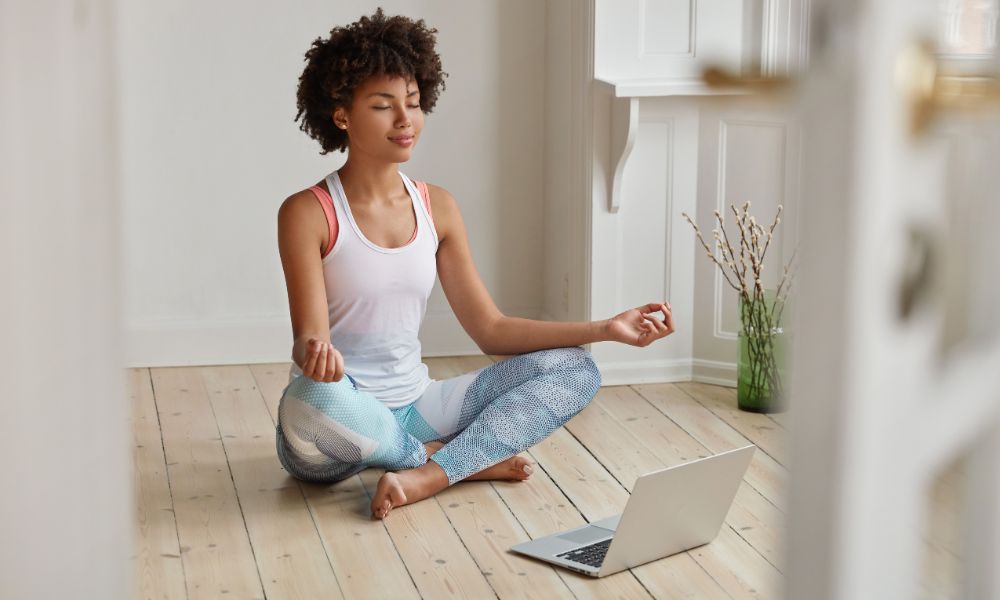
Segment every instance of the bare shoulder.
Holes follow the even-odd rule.
[[[461,219],[458,207],[457,202],[451,193],[444,188],[427,182],[431,205],[431,210],[439,239],[443,241],[446,237],[456,219]]]
[[[283,201],[278,211],[278,220],[279,236],[282,232],[293,233],[297,238],[309,240],[310,244],[323,248],[329,235],[323,209],[317,200],[315,194],[307,189],[292,194]]]

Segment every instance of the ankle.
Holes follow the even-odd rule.
[[[447,474],[439,464],[429,458],[427,462],[416,469],[420,474],[422,479],[432,483],[436,487],[447,487],[448,483],[448,478]]]

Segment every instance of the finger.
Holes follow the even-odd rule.
[[[345,374],[345,368],[344,361],[342,356],[339,352],[335,354],[336,358],[336,371],[335,380],[338,381],[342,380]]]
[[[654,329],[655,333],[660,334],[664,333],[667,329],[666,325],[660,320],[650,316],[647,316],[651,325]]]
[[[341,359],[338,352],[337,352],[331,347],[329,363],[329,371],[330,381],[338,382],[342,379],[341,366]]]
[[[657,303],[650,303],[643,306],[639,307],[640,314],[644,315],[659,310],[661,305]]]
[[[319,347],[318,342],[316,343],[310,342],[307,348],[307,358],[303,368],[303,374],[308,377],[313,377],[313,373],[318,359],[318,354]]]
[[[327,369],[326,370],[327,356],[327,346],[325,343],[321,343],[318,355],[316,369],[314,372],[314,378],[318,381],[324,381]]]
[[[669,333],[675,332],[675,327],[673,318],[672,313],[668,313],[666,319],[666,325]]]
[[[336,358],[337,353],[333,349],[331,345],[327,353],[327,374],[326,381],[329,382],[337,381],[336,372],[337,363]]]

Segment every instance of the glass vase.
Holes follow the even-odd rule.
[[[780,412],[786,409],[785,387],[787,380],[785,369],[785,351],[787,344],[787,335],[780,324],[784,313],[782,305],[775,307],[775,290],[764,290],[763,296],[754,298],[749,304],[740,296],[740,309],[742,328],[738,335],[739,349],[737,396],[738,408],[745,411],[764,413]]]

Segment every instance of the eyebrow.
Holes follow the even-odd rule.
[[[379,96],[384,97],[390,99],[395,99],[395,95],[385,92],[373,92],[366,97],[366,99],[372,96]],[[407,94],[407,97],[413,96],[417,94],[419,90],[413,90]]]

